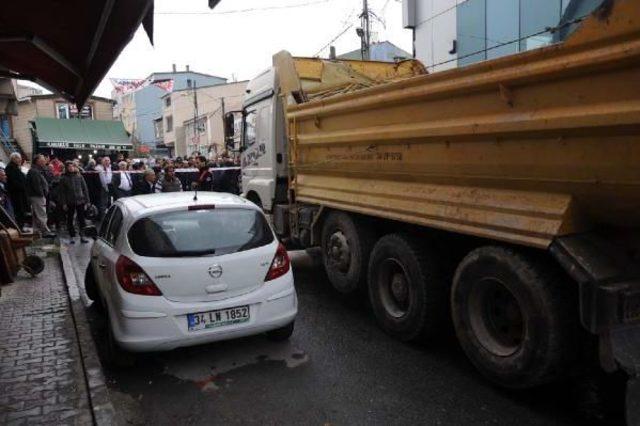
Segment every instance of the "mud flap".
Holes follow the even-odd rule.
[[[628,426],[635,426],[640,425],[640,377],[631,377],[627,385],[626,408],[626,420]]]

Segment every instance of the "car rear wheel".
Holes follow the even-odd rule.
[[[85,290],[87,295],[89,299],[93,301],[96,308],[101,309],[103,308],[102,302],[93,270],[93,266],[91,262],[90,262],[86,269],[85,276]]]
[[[380,326],[389,334],[402,341],[409,341],[436,335],[442,328],[446,318],[446,305],[447,301],[446,286],[439,273],[434,255],[415,239],[403,234],[391,234],[380,239],[374,247],[369,263],[368,283],[371,306]]]
[[[572,310],[568,292],[571,283],[563,281],[551,266],[542,261],[507,248],[497,247],[482,247],[473,251],[460,263],[455,274],[451,298],[452,316],[457,337],[465,353],[478,370],[495,383],[508,388],[528,388],[552,381],[562,374],[571,357],[571,348],[575,348],[574,339],[577,334],[575,325],[577,316]]]
[[[121,368],[132,367],[135,363],[135,356],[131,353],[124,350],[120,347],[115,339],[111,322],[108,313],[105,317],[106,321],[105,352],[105,360],[107,364],[112,367]]]
[[[294,321],[285,326],[274,330],[272,330],[266,333],[268,339],[278,342],[288,340],[293,333],[294,329]]]

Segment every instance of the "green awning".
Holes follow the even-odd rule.
[[[77,149],[96,150],[100,149],[122,151],[133,149],[129,135],[127,134],[121,121],[110,121],[83,119],[69,119],[35,118],[35,132],[38,148]]]

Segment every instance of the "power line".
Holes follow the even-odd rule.
[[[333,0],[318,0],[309,2],[297,4],[276,6],[270,6],[259,8],[250,8],[216,12],[184,12],[178,11],[154,12],[155,15],[221,15],[245,13],[257,12],[286,9],[299,8],[317,5],[327,3]]]
[[[347,32],[350,29],[355,25],[352,23],[348,25],[339,33],[339,34],[332,39],[315,53],[313,56],[317,56],[325,49]]]

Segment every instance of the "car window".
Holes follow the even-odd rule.
[[[112,245],[115,245],[117,238],[120,233],[123,219],[123,215],[121,209],[117,207],[115,207],[109,228],[108,228],[106,240]]]
[[[115,209],[115,206],[111,206],[108,210],[103,219],[101,223],[98,235],[101,238],[106,239],[106,236],[109,223]]]
[[[248,250],[270,244],[274,241],[274,236],[263,214],[253,209],[233,208],[218,208],[214,209],[169,212],[149,216],[138,220],[127,233],[132,250],[140,256],[155,257],[179,257],[216,256]]]

